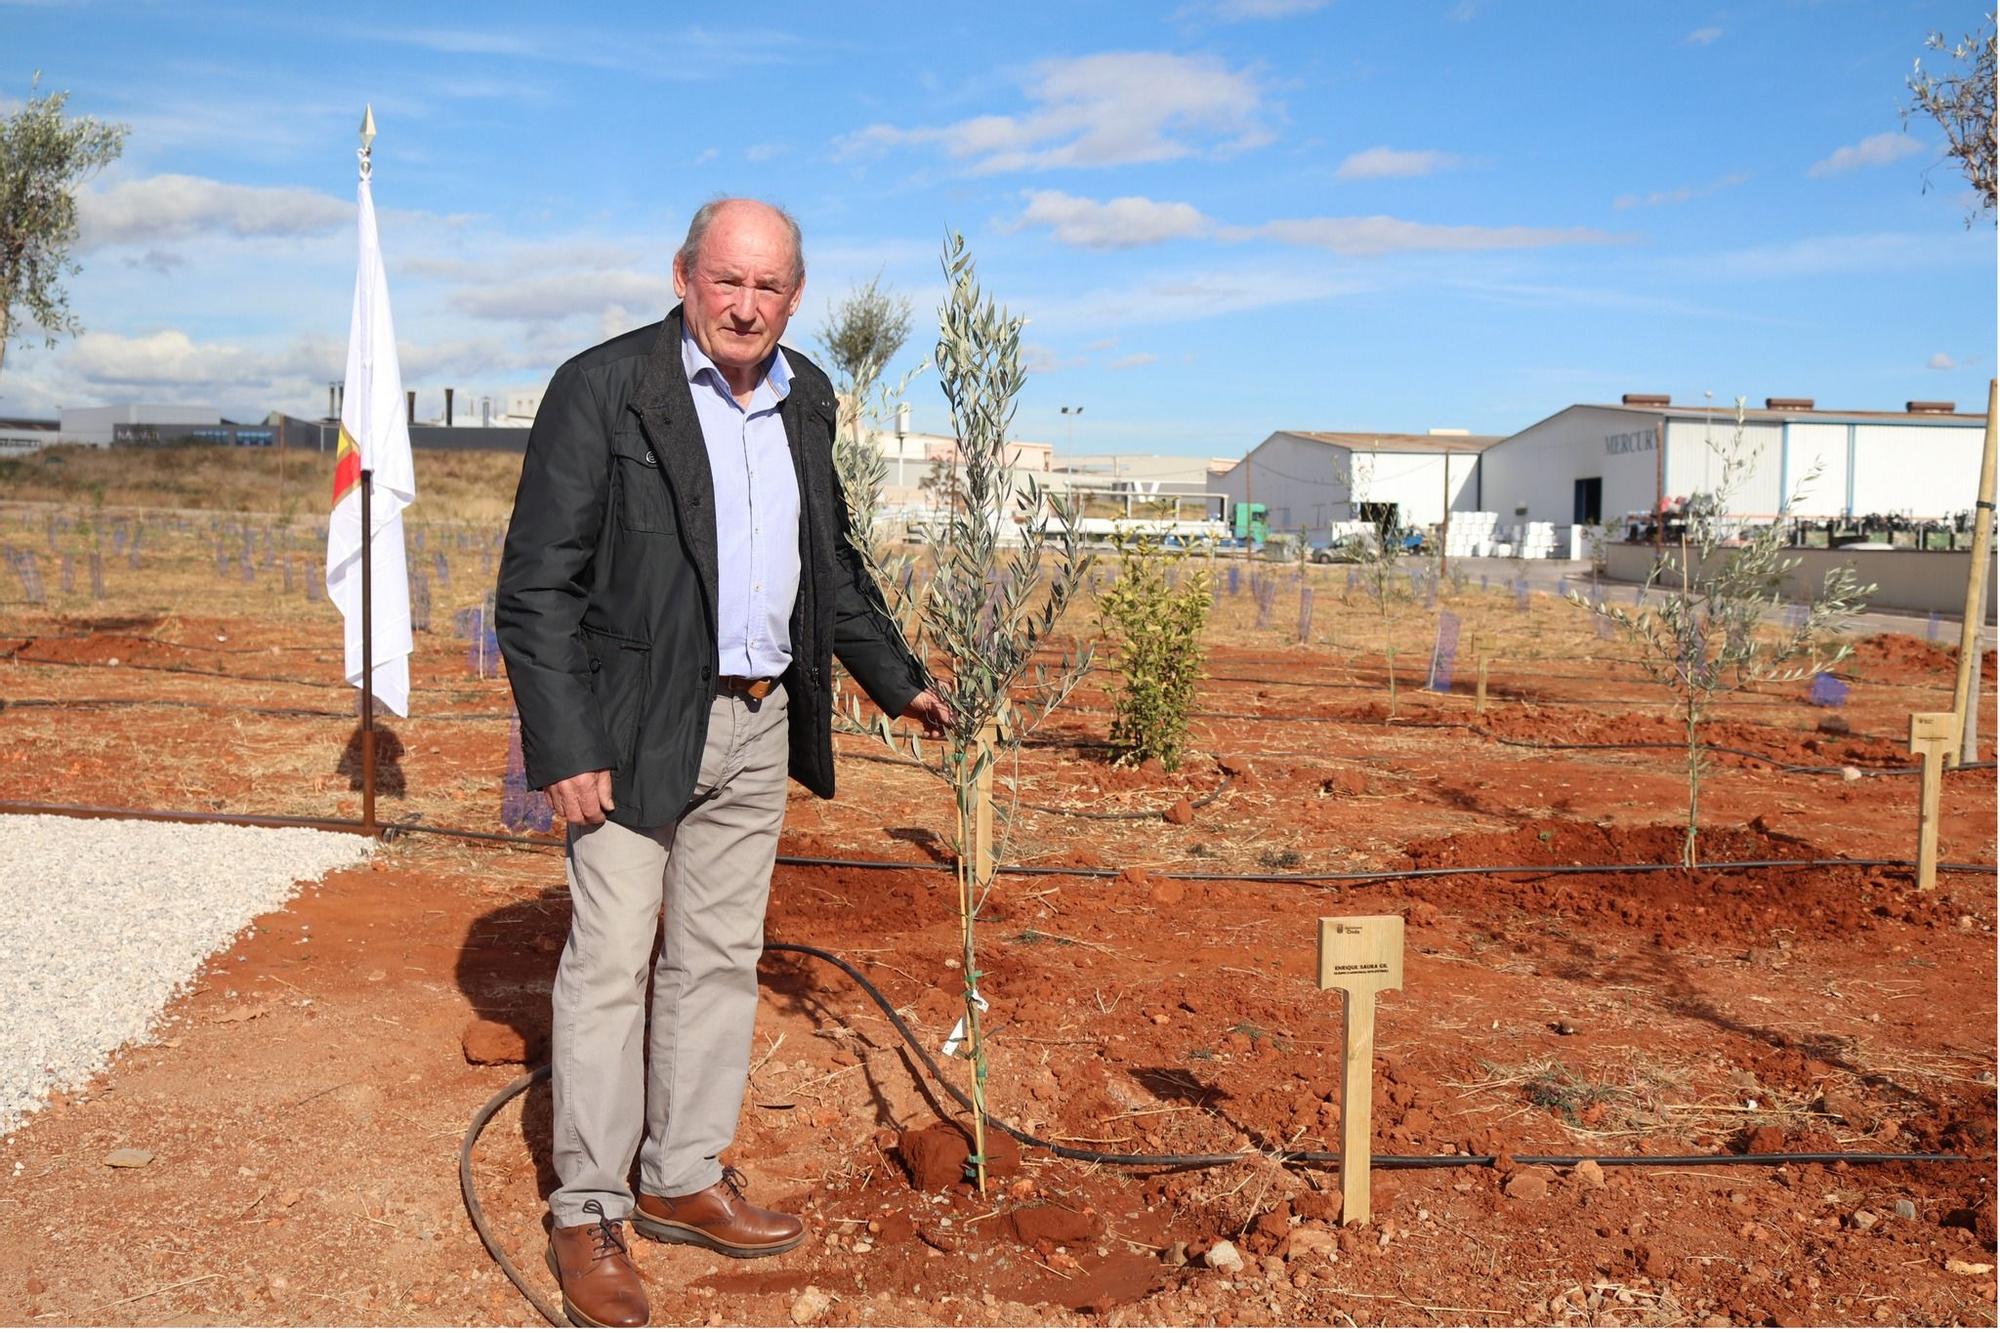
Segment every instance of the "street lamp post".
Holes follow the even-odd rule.
[[[1073,453],[1073,430],[1075,417],[1080,416],[1084,409],[1080,406],[1061,406],[1059,410],[1066,420],[1066,451]]]

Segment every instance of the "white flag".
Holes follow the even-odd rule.
[[[361,473],[371,472],[371,573],[373,694],[396,715],[408,716],[409,658],[413,648],[402,512],[414,500],[414,470],[384,267],[381,257],[366,158],[359,183],[359,251],[327,550],[326,589],[345,619],[345,677],[355,687],[362,684]]]

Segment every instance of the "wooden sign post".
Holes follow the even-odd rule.
[[[1487,707],[1487,687],[1489,660],[1482,653],[1477,659],[1475,708],[1477,714],[1483,717]]]
[[[1381,990],[1401,990],[1403,983],[1404,920],[1401,914],[1319,919],[1318,988],[1344,991],[1344,1026],[1341,1114],[1343,1139],[1341,1159],[1342,1223],[1366,1223],[1371,1215],[1372,1070],[1376,995]]]
[[[1917,886],[1921,890],[1934,889],[1936,881],[1938,820],[1940,811],[1942,775],[1946,753],[1957,741],[1957,717],[1949,712],[1911,714],[1909,748],[1921,761]]]

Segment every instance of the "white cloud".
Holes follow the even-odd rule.
[[[177,253],[157,248],[149,248],[142,254],[126,258],[125,267],[148,271],[164,276],[169,276],[176,270],[186,266],[187,258]]]
[[[1718,26],[1705,26],[1691,31],[1684,39],[1685,44],[1697,46],[1706,46],[1716,41],[1724,35],[1724,29]]]
[[[1839,148],[1827,157],[1813,164],[1806,173],[1811,177],[1821,178],[1860,168],[1884,166],[1924,151],[1924,143],[1908,133],[1891,131],[1869,136],[1856,144]]]
[[[1641,195],[1635,193],[1618,196],[1613,202],[1613,207],[1622,210],[1638,207],[1654,207],[1679,204],[1705,197],[1746,182],[1752,177],[1749,172],[1733,172],[1701,185],[1681,186],[1670,190],[1656,191]]]
[[[1371,256],[1402,252],[1483,251],[1618,242],[1615,235],[1587,228],[1496,227],[1421,223],[1385,216],[1282,219],[1251,226],[1221,225],[1190,205],[1131,196],[1101,202],[1052,191],[1031,192],[1019,226],[1048,226],[1059,243],[1081,248],[1106,249],[1137,248],[1176,239],[1205,236],[1235,242],[1261,238],[1353,256]]]
[[[1056,240],[1064,245],[1096,249],[1123,249],[1156,244],[1175,239],[1201,235],[1211,230],[1213,225],[1196,209],[1187,203],[1154,201],[1140,196],[1126,196],[1102,202],[1054,191],[1033,191],[1020,224],[1051,227]]]
[[[1021,308],[1034,310],[1038,327],[1073,328],[1101,335],[1108,328],[1161,323],[1174,324],[1283,305],[1315,302],[1375,289],[1377,281],[1353,272],[1315,270],[1312,266],[1290,262],[1235,267],[1211,264],[1190,270],[1151,273],[1123,286],[1023,300]]]
[[[354,226],[354,202],[301,187],[268,187],[231,184],[201,177],[168,174],[127,181],[81,194],[79,201],[80,247],[156,242],[216,233],[240,238],[312,236]]]
[[[169,328],[133,337],[111,332],[85,332],[66,348],[60,362],[62,376],[86,390],[82,396],[99,400],[138,397],[224,405],[267,402],[277,397],[295,397],[300,386],[315,384],[337,374],[346,354],[343,342],[326,337],[302,337],[277,350],[218,342],[198,342],[182,330]]]
[[[713,146],[705,149],[694,158],[694,165],[704,165],[716,159],[719,155],[719,150]]]
[[[1461,165],[1464,159],[1454,154],[1437,150],[1401,150],[1385,146],[1377,146],[1350,155],[1340,165],[1335,174],[1338,179],[1348,180],[1420,177]]]
[[[1183,6],[1174,16],[1178,19],[1202,19],[1223,23],[1280,19],[1310,13],[1326,7],[1330,0],[1200,0]]]
[[[907,145],[936,144],[977,173],[1160,162],[1202,153],[1226,153],[1258,146],[1271,140],[1262,91],[1249,71],[1232,69],[1217,58],[1156,52],[1117,52],[1042,63],[1025,93],[1033,108],[1023,115],[981,115],[940,127],[899,128],[878,123],[839,141],[843,156]]]
[[[1119,371],[1138,368],[1153,364],[1159,359],[1154,353],[1133,353],[1109,362],[1107,369],[1114,371]]]
[[[752,163],[759,163],[775,159],[789,151],[788,145],[764,143],[749,146],[745,151],[745,158]]]
[[[1959,369],[1959,364],[1950,354],[1939,352],[1932,355],[1926,363],[1928,369],[1943,371]]]
[[[1290,244],[1322,248],[1344,255],[1358,256],[1421,251],[1481,251],[1615,243],[1619,238],[1596,229],[1582,228],[1496,227],[1421,223],[1385,216],[1329,217],[1274,221],[1252,229],[1255,234]]]
[[[459,311],[482,318],[545,322],[580,315],[600,317],[611,307],[655,311],[654,318],[670,309],[676,300],[670,279],[659,275],[629,270],[544,272],[535,276],[495,281],[487,285],[462,287],[451,295],[450,304]]]

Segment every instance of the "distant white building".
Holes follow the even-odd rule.
[[[1956,412],[1954,403],[1909,401],[1902,412],[1819,409],[1811,399],[1768,398],[1762,408],[1746,409],[1742,436],[1746,460],[1730,506],[1737,515],[1820,517],[1895,513],[1933,519],[1971,508],[1976,495],[1985,416]],[[1502,523],[1614,524],[1628,514],[1651,513],[1662,503],[1715,487],[1721,476],[1721,457],[1712,445],[1730,446],[1736,435],[1733,406],[1671,404],[1667,395],[1626,394],[1620,404],[1574,404],[1489,447],[1481,460],[1481,503],[1462,506],[1498,512]]]
[[[1332,539],[1334,525],[1360,521],[1394,523],[1403,527],[1424,527],[1441,522],[1447,505],[1456,510],[1477,508],[1477,476],[1481,457],[1500,437],[1472,435],[1463,431],[1435,429],[1427,433],[1276,431],[1237,462],[1210,474],[1209,489],[1227,495],[1231,508],[1242,502],[1265,505],[1265,521],[1272,534],[1306,532],[1309,541],[1322,544]]]
[[[1209,475],[1217,460],[1189,456],[1134,453],[1119,454],[1063,455],[1054,463],[1054,471],[1060,476],[1075,476],[1081,484],[1127,486],[1144,493],[1172,492],[1197,493],[1208,489]]]
[[[172,427],[219,427],[224,423],[221,413],[214,407],[133,403],[94,407],[64,408],[60,415],[60,439],[66,443],[78,443],[104,447],[161,433],[147,428]]]
[[[906,403],[898,408],[893,428],[876,430],[871,438],[887,466],[882,502],[889,507],[920,506],[930,502],[924,489],[934,467],[948,466],[959,448],[955,437],[910,430],[910,409]],[[1054,462],[1053,444],[1016,440],[1008,443],[1009,463],[1023,473],[1048,474]]]
[[[418,420],[415,424],[435,427],[450,426],[454,428],[508,428],[525,429],[533,426],[544,392],[535,388],[513,388],[496,393],[455,392],[447,421],[443,401],[439,399],[439,411],[436,415]]]
[[[0,458],[19,456],[35,452],[60,441],[60,422],[55,420],[32,418],[0,418]]]

